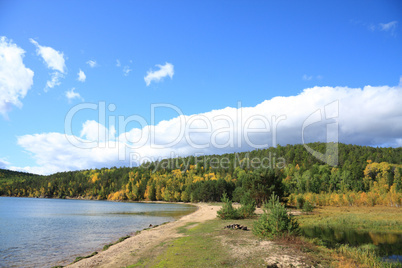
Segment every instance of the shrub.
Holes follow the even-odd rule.
[[[296,203],[297,209],[301,209],[303,207],[305,200],[302,195],[298,196],[296,199]]]
[[[232,200],[235,202],[241,202],[242,199],[245,194],[245,191],[243,187],[237,187],[233,192],[232,194],[233,196]]]
[[[224,193],[221,199],[222,202],[224,203],[219,211],[217,211],[218,217],[222,219],[239,219],[240,217],[238,210],[237,210],[232,206],[232,202],[228,197],[226,193]]]
[[[241,218],[249,218],[255,215],[256,205],[255,201],[251,196],[249,192],[245,192],[240,201],[241,202],[241,206],[238,210],[238,213]]]
[[[254,234],[258,236],[263,237],[271,238],[279,236],[286,235],[298,234],[300,229],[298,222],[294,219],[293,215],[289,215],[287,210],[284,205],[279,202],[279,197],[273,194],[267,204],[264,204],[263,209],[264,212],[257,221],[255,221],[252,229]]]
[[[305,201],[307,202],[304,202],[302,209],[303,212],[312,212],[314,208],[314,207],[309,201]]]
[[[219,218],[224,219],[242,219],[251,217],[255,215],[255,213],[256,205],[254,200],[251,196],[249,192],[245,192],[241,199],[241,207],[237,209],[236,209],[232,206],[232,202],[228,197],[226,193],[224,193],[221,199],[221,201],[225,204],[223,204],[221,209],[217,212]]]
[[[288,198],[288,205],[293,206],[295,202],[295,198],[293,194],[290,194]]]

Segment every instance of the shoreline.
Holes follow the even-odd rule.
[[[137,234],[128,238],[121,242],[110,246],[107,250],[98,252],[98,254],[88,258],[83,259],[75,263],[68,264],[66,267],[123,267],[135,263],[141,257],[141,253],[149,250],[160,244],[182,236],[184,236],[177,232],[177,228],[185,225],[191,222],[200,223],[216,218],[216,213],[220,208],[220,206],[212,205],[205,203],[191,203],[165,202],[166,203],[188,204],[197,207],[195,211],[174,221],[151,228],[144,229]],[[145,202],[149,204],[154,202]]]
[[[189,213],[184,215],[178,215],[171,218],[171,221],[167,221],[151,227],[145,227],[142,229],[135,229],[125,233],[122,233],[120,238],[128,235],[131,236],[125,240],[135,237],[142,232],[151,230],[159,227],[163,225],[167,225],[178,221],[184,217],[191,215],[195,213],[199,210],[199,205],[194,203],[178,202],[156,201],[131,201],[127,200],[123,201],[113,200],[99,200],[95,199],[73,198],[58,198],[36,197],[28,197],[0,196],[0,197],[5,198],[32,199],[32,202],[39,199],[46,200],[71,200],[94,201],[102,201],[120,203],[145,204],[156,204],[154,205],[169,204],[184,205],[190,209]],[[44,265],[44,266],[55,267],[64,267],[71,266],[77,257],[83,257],[85,261],[85,257],[97,252],[97,255],[110,249],[110,248],[119,244],[123,242],[118,242],[119,239],[113,239],[105,243],[93,248],[89,248],[89,251],[79,252],[75,254],[67,256],[63,260],[59,260]],[[107,245],[112,245],[107,250],[103,251],[103,247]]]

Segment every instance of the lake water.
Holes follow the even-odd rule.
[[[137,231],[146,228],[151,224],[156,225],[171,221],[194,211],[195,207],[188,205],[175,204],[131,203],[100,201],[28,198],[0,197],[0,267],[51,267],[57,265],[65,265],[74,261],[76,256],[84,256],[96,251],[101,251],[104,245],[116,241],[122,236],[131,235]]]

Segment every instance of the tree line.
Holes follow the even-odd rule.
[[[338,166],[332,166],[320,161],[308,152],[303,145],[290,145],[238,153],[169,159],[143,164],[137,167],[117,167],[55,173],[48,176],[42,176],[5,170],[0,170],[0,195],[5,196],[63,198],[78,198],[108,200],[129,200],[133,201],[150,200],[196,202],[219,201],[225,192],[230,199],[238,202],[244,194],[249,194],[259,206],[275,193],[292,204],[296,204],[297,199],[302,197],[317,205],[370,205],[381,204],[398,206],[402,204],[402,148],[379,148],[365,146],[338,144]],[[324,153],[328,144],[324,143],[312,143],[307,145],[314,150]]]

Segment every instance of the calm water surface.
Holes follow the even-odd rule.
[[[0,267],[49,267],[57,265],[65,265],[72,262],[76,257],[86,255],[96,251],[100,251],[104,245],[117,240],[123,236],[132,234],[147,227],[151,224],[155,225],[174,220],[195,210],[194,206],[177,204],[129,203],[98,201],[25,198],[0,197]]]
[[[314,227],[312,228],[302,228],[302,234],[307,237],[313,238],[318,237],[329,247],[335,247],[341,244],[347,244],[354,247],[365,245],[374,245],[377,252],[386,261],[402,262],[402,234],[398,233],[366,232],[358,231],[351,229],[336,229],[328,227]]]

